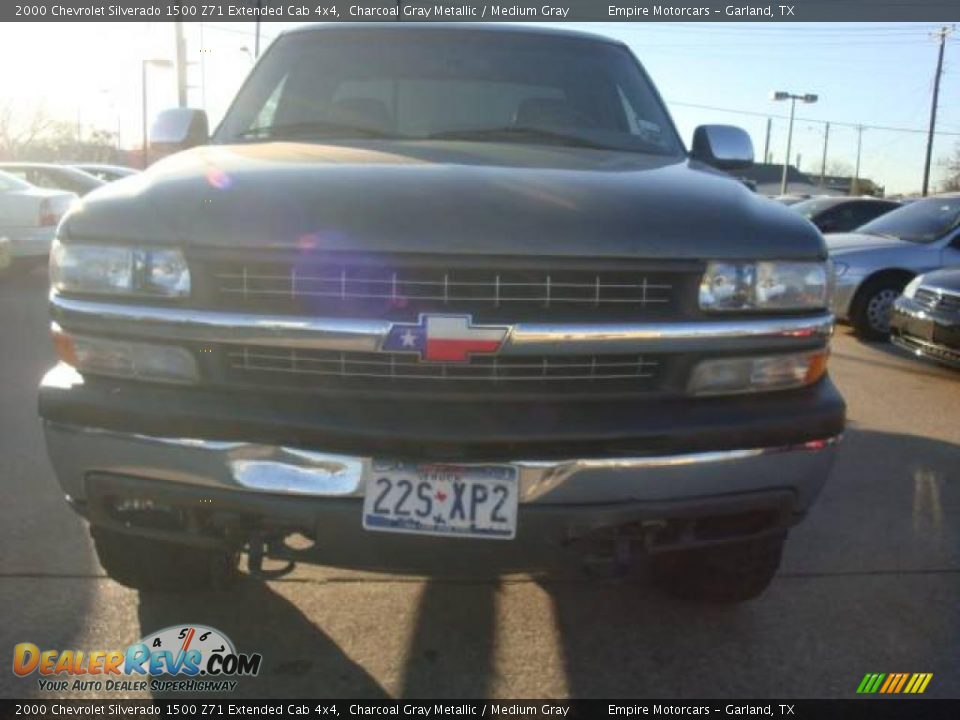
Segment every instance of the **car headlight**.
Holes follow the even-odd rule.
[[[831,273],[827,262],[764,261],[760,262],[710,262],[700,284],[699,295],[700,308],[709,311],[775,311],[825,308],[828,302]]]
[[[175,298],[189,295],[191,286],[189,268],[182,253],[178,249],[134,248],[121,246],[63,243],[55,240],[50,257],[50,274],[51,286],[58,291],[84,293],[120,295],[132,295]]]
[[[923,275],[919,275],[907,284],[902,293],[904,297],[911,299],[915,297],[916,292],[922,284],[923,279]]]

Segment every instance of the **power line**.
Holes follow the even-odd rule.
[[[868,129],[895,132],[926,134],[929,130],[920,128],[909,128],[866,124],[860,123],[797,117],[796,120],[822,124],[829,123],[836,126],[847,127],[855,129],[861,127]],[[674,101],[667,101],[669,105],[687,107],[759,117],[773,117],[786,120],[789,116],[772,113],[752,111],[729,108],[693,103]],[[960,136],[960,132],[937,131],[936,135]]]

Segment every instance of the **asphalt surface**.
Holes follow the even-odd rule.
[[[756,601],[728,609],[675,602],[647,584],[573,575],[548,582],[526,577],[429,580],[354,573],[320,567],[302,567],[283,580],[264,583],[244,579],[232,594],[141,595],[109,581],[97,563],[83,523],[65,505],[46,457],[35,409],[35,387],[54,358],[47,335],[44,276],[39,274],[0,281],[0,651],[0,697],[91,695],[39,692],[36,677],[20,680],[9,670],[14,643],[31,641],[45,649],[118,649],[163,627],[190,622],[209,624],[227,633],[241,651],[263,653],[265,665],[258,677],[241,681],[238,696],[438,697],[851,697],[866,672],[933,672],[927,696],[960,698],[960,374],[908,358],[888,346],[861,344],[842,328],[835,340],[831,370],[849,405],[849,429],[827,488],[808,520],[792,533],[781,572],[767,593]]]

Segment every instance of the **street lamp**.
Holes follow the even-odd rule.
[[[780,101],[791,100],[789,127],[787,139],[786,154],[784,159],[780,193],[783,195],[787,193],[788,181],[788,168],[791,148],[794,119],[795,104],[797,100],[810,104],[817,102],[818,98],[817,94],[794,94],[783,91],[774,91],[771,95],[771,100],[776,101]]]
[[[147,68],[150,66],[166,68],[173,68],[173,62],[167,59],[159,58],[142,59],[142,147],[143,165],[145,169],[148,164],[148,146],[149,142],[148,133],[148,115]]]

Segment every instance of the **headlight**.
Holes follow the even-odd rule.
[[[916,292],[922,284],[923,279],[923,275],[918,275],[908,284],[907,284],[902,293],[904,297],[912,299],[915,297]]]
[[[711,395],[759,392],[797,388],[814,383],[822,377],[826,371],[828,350],[823,349],[807,352],[761,356],[721,358],[702,361],[694,369],[687,388],[692,395]]]
[[[200,377],[195,357],[186,349],[176,346],[114,340],[99,338],[69,335],[54,324],[52,331],[54,345],[60,359],[83,373],[170,383],[196,383]]]
[[[190,275],[188,266],[181,252],[175,249],[147,249],[105,245],[63,244],[56,240],[51,252],[50,269],[51,286],[58,291],[85,293],[131,295],[162,297],[184,297],[190,294]]]
[[[699,293],[700,308],[710,311],[775,311],[825,308],[828,302],[830,278],[827,262],[785,262],[744,263],[710,262],[701,282]]]

